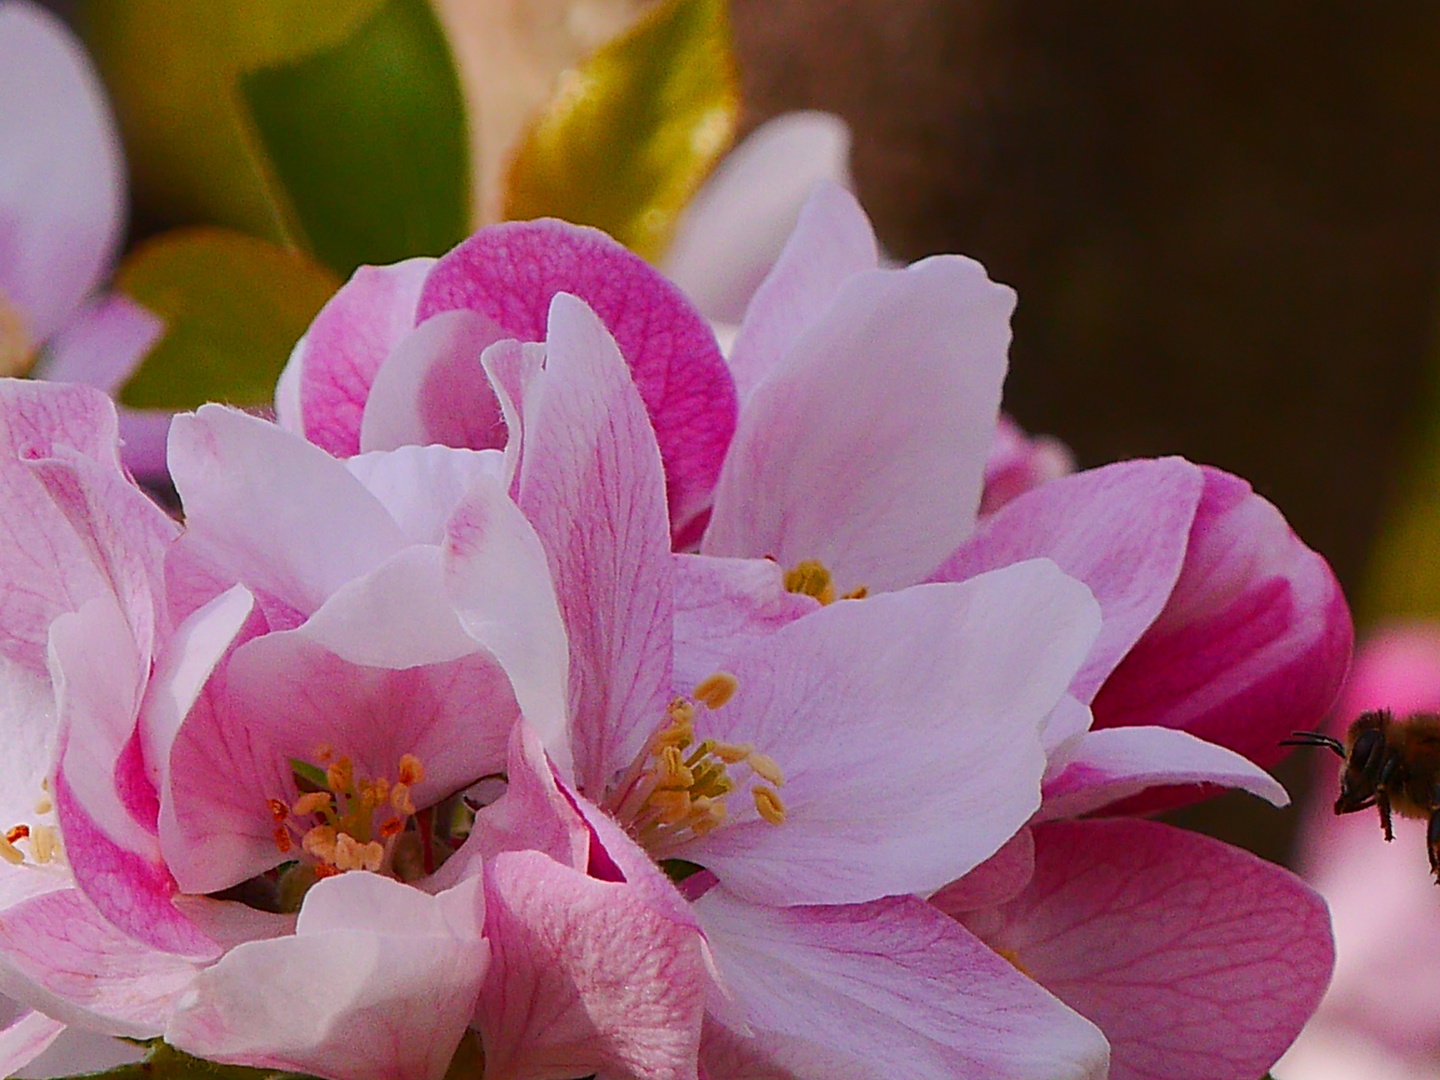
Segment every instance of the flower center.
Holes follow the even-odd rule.
[[[59,860],[62,854],[57,830],[51,823],[19,823],[7,830],[0,839],[0,858],[12,865],[43,866]],[[47,782],[42,782],[42,793],[34,805],[34,812],[37,817],[52,815],[53,811],[53,802],[49,795]],[[24,841],[26,850],[17,845]]]
[[[819,560],[804,560],[786,572],[783,581],[786,591],[810,596],[816,599],[823,605],[828,605],[837,598],[831,572]],[[862,585],[840,596],[839,599],[864,599],[868,594],[868,588]]]
[[[659,728],[604,801],[603,806],[651,856],[660,861],[674,856],[686,843],[715,829],[727,819],[726,797],[748,781],[756,812],[773,825],[785,822],[785,805],[774,789],[784,785],[784,777],[776,761],[747,744],[731,743],[711,738],[695,743],[694,719],[699,708],[718,710],[730,700],[739,684],[734,675],[720,671],[698,684],[691,698],[677,697],[667,708],[666,722]]]

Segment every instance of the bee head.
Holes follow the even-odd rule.
[[[1389,720],[1389,713],[1382,711],[1363,713],[1350,727],[1348,735],[1349,750],[1341,783],[1340,793],[1335,805],[1335,813],[1342,814],[1364,809],[1374,800],[1381,783],[1381,774],[1386,755],[1386,730]]]

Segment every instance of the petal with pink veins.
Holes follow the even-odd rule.
[[[479,360],[486,347],[509,336],[483,315],[466,309],[441,313],[427,320],[402,339],[378,370],[363,409],[359,447],[360,451],[392,450],[402,446],[435,444],[474,449],[499,448],[505,446],[506,434],[498,403]]]
[[[440,445],[410,445],[386,452],[362,453],[346,460],[345,466],[387,510],[413,544],[439,545],[444,542],[448,520],[481,477],[499,481],[503,478],[504,458],[498,450],[477,451]]]
[[[698,933],[663,916],[634,896],[630,885],[595,880],[532,851],[500,854],[486,868],[487,934],[494,953],[476,1015],[486,1054],[487,1079],[598,1074],[644,1080],[694,1080],[707,981]]]
[[[801,210],[793,233],[744,311],[744,319],[728,359],[743,403],[754,388],[782,367],[788,354],[808,329],[825,317],[849,278],[879,268],[878,247],[870,222],[854,196],[834,182],[822,182],[815,188]]]
[[[1042,559],[955,584],[921,586],[865,600],[838,602],[778,631],[736,660],[738,687],[729,705],[696,715],[695,735],[748,744],[773,758],[783,773],[784,823],[764,821],[742,788],[729,794],[726,823],[686,845],[682,856],[711,869],[729,890],[761,904],[854,903],[903,893],[927,893],[962,876],[995,853],[1040,805],[1040,781],[1046,765],[1039,731],[1092,644],[1100,615],[1087,589]]]
[[[1191,532],[1184,567],[1163,612],[1106,682],[1093,702],[1096,728],[1156,725],[1179,729],[1239,752],[1264,767],[1275,763],[1286,751],[1278,742],[1294,729],[1313,728],[1330,709],[1348,667],[1354,631],[1343,593],[1325,560],[1296,537],[1278,511],[1236,477],[1205,467],[1205,487]]]
[[[217,405],[205,405],[195,413],[177,416],[171,427],[169,460],[171,475],[184,506],[188,543],[202,548],[213,563],[226,569],[254,592],[273,594],[307,616],[343,584],[372,570],[407,544],[403,532],[381,503],[340,463],[313,445],[263,420]]]
[[[955,581],[1024,559],[1046,557],[1088,586],[1103,609],[1102,633],[1070,692],[1086,704],[1160,613],[1179,577],[1203,485],[1202,470],[1180,458],[1123,462],[1058,479],[1020,497],[980,523],[974,536],[954,553],[934,575],[934,580]]]
[[[18,313],[29,346],[45,341],[63,325],[104,274],[123,235],[125,206],[124,162],[118,134],[103,88],[83,48],[58,18],[34,3],[9,3],[0,8],[0,145],[6,149],[0,160],[0,309]]]
[[[1290,872],[1208,837],[1148,821],[1113,819],[1044,824],[1035,828],[1036,871],[1025,892],[1000,909],[1000,923],[984,937],[1041,984],[1104,1029],[1112,1048],[1111,1080],[1253,1080],[1275,1062],[1315,1009],[1329,979],[1335,953],[1324,901]]]
[[[1280,783],[1242,755],[1184,732],[1162,727],[1128,727],[1086,732],[1063,769],[1044,783],[1040,821],[1077,817],[1154,787],[1207,784],[1247,791],[1277,806],[1289,805],[1289,797]]]
[[[525,399],[544,366],[545,345],[536,343],[523,343],[510,338],[489,348],[482,356],[482,366],[489,378],[499,404],[507,434],[505,453],[505,484],[513,497],[524,444],[523,417]]]
[[[848,186],[851,137],[846,123],[835,115],[813,111],[786,112],[760,125],[724,158],[683,212],[661,266],[667,276],[679,285],[710,320],[739,323],[753,294],[782,253],[813,188],[825,181]]]
[[[800,1040],[861,1064],[861,1076],[948,1080],[958,1076],[1018,1080],[1100,1080],[1106,1075],[1107,1045],[1099,1029],[1014,968],[958,924],[916,898],[897,897],[854,906],[767,908],[743,902],[716,888],[695,903],[725,981],[748,1009],[756,1042],[784,1053],[790,1040]],[[826,1080],[830,1072],[803,1067],[803,1055],[786,1063],[796,1080]]]
[[[430,258],[413,258],[391,266],[361,266],[321,310],[293,352],[277,389],[277,411],[283,424],[336,456],[347,457],[359,451],[363,412],[377,372],[395,348],[417,324],[416,309],[423,284],[435,260]]]
[[[523,420],[525,447],[520,470],[518,503],[544,543],[569,641],[570,715],[578,787],[594,794],[634,757],[663,715],[670,696],[672,611],[671,556],[665,505],[665,477],[660,454],[642,402],[614,340],[595,313],[570,295],[558,294],[552,304],[545,369],[525,397]]]
[[[90,903],[78,889],[61,889],[19,904],[0,914],[0,989],[60,1020],[127,1037],[152,1038],[160,1034],[171,1009],[188,988],[203,965],[195,959],[175,955],[128,936]]]
[[[729,559],[681,554],[674,556],[675,617],[674,622],[675,657],[672,678],[676,692],[689,693],[698,682],[716,671],[726,670],[735,655],[789,623],[820,609],[819,601],[807,595],[788,592],[784,586],[784,571],[776,562],[760,559]]]
[[[748,398],[715,494],[714,510],[700,550],[711,555],[776,558],[784,567],[819,559],[835,576],[838,592],[864,586],[872,592],[901,588],[927,578],[973,531],[1006,368],[1014,291],[990,281],[981,265],[958,256],[937,256],[902,270],[874,270],[849,277],[823,319],[806,328],[782,362]]]
[[[307,895],[293,936],[239,945],[196,979],[193,993],[181,1002],[165,1033],[167,1041],[186,1052],[221,1062],[297,1071],[338,1080],[441,1080],[471,1018],[477,993],[491,958],[482,934],[486,899],[478,877],[434,896],[372,873],[352,872],[319,882]]]
[[[617,343],[652,421],[665,466],[670,522],[678,536],[707,506],[735,427],[736,403],[733,380],[709,326],[677,288],[641,259],[599,231],[549,219],[507,223],[482,230],[441,258],[426,281],[417,316],[421,322],[440,312],[460,308],[481,312],[515,338],[532,343],[546,339],[552,298],[560,292],[582,299],[600,318]]]
[[[0,1031],[0,1074],[8,1077],[15,1076],[24,1067],[44,1053],[66,1028],[65,1024],[41,1013],[30,1010],[24,1010]]]
[[[999,905],[1012,899],[1024,889],[1034,872],[1034,842],[1032,830],[1027,827],[1021,829],[993,855],[960,879],[945,886],[930,896],[930,903],[949,914]]]

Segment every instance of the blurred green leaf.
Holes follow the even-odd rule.
[[[159,1038],[146,1044],[148,1052],[142,1061],[113,1068],[102,1072],[85,1074],[89,1078],[105,1078],[109,1080],[308,1080],[304,1075],[271,1069],[263,1069],[219,1064],[192,1057],[175,1049]]]
[[[509,173],[505,216],[514,220],[550,216],[601,228],[645,257],[654,258],[664,252],[678,215],[733,139],[740,103],[725,0],[666,0],[628,32],[601,48],[587,63],[564,77],[556,97],[538,119],[515,158]]]
[[[230,230],[206,227],[168,232],[141,245],[122,263],[114,286],[165,320],[165,334],[120,392],[121,403],[136,408],[187,409],[211,400],[246,406],[269,404],[291,349],[341,282],[331,272],[301,254]]]
[[[211,222],[281,241],[293,239],[294,218],[245,114],[235,86],[239,73],[291,61],[338,44],[380,9],[384,0],[84,0],[80,13],[81,30],[106,82],[122,131],[139,214],[161,225]]]
[[[439,255],[463,239],[469,232],[469,170],[465,109],[454,63],[428,0],[389,0],[371,19],[344,40],[317,55],[241,75],[240,86],[269,159],[294,208],[304,238],[318,258],[344,276],[362,263],[385,264],[416,255]]]

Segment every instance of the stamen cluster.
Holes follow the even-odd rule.
[[[6,831],[0,839],[0,858],[12,865],[22,865],[28,862],[32,865],[43,866],[59,859],[61,853],[58,833],[52,825],[19,823]],[[46,789],[35,802],[34,811],[37,816],[49,815],[53,810],[53,803]],[[27,841],[29,856],[17,844],[22,840]]]

